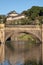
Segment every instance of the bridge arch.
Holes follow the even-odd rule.
[[[33,33],[29,32],[24,32],[26,31],[22,32],[18,32],[18,34],[25,33],[25,34],[29,34],[36,38],[40,41],[41,41],[39,37]]]
[[[38,40],[40,45],[40,43],[42,43],[38,36],[34,35],[33,33],[27,32],[23,31],[25,32],[19,32],[17,33],[18,35],[23,33],[32,35],[32,36]],[[14,34],[10,35],[6,40],[7,41],[11,41],[11,38]]]

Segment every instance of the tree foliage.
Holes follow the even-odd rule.
[[[27,16],[34,17],[32,16],[36,17],[39,16],[43,16],[43,7],[35,6],[31,7],[33,8],[26,10],[28,11],[25,11],[21,12]]]
[[[12,22],[8,21],[9,24],[22,25],[35,24],[43,24],[43,7],[36,6],[32,6],[31,8],[27,10],[22,12],[23,13],[20,13],[25,15],[25,18],[23,19],[19,19],[15,21],[16,20],[12,21],[14,20],[10,21]],[[6,16],[4,15],[0,15],[0,23],[6,23]],[[8,14],[14,13],[16,12],[14,11],[12,11]],[[9,16],[10,15],[8,15],[8,16]],[[36,20],[37,20],[37,21],[36,22]]]
[[[43,23],[42,19],[43,21],[43,7],[35,6],[33,6],[33,7],[27,10],[28,11],[25,11],[21,12],[26,15],[24,16],[26,16],[30,19],[32,20],[30,21],[37,19],[39,20],[39,23]],[[35,22],[34,21],[34,23],[35,23]]]
[[[0,15],[0,23],[6,23],[4,21],[6,17],[5,15]]]

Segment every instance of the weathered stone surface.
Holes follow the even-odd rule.
[[[10,37],[12,41],[15,35],[15,37],[18,36],[20,33],[25,32],[29,34],[31,34],[38,38],[40,41],[42,41],[41,45],[42,44],[42,50],[40,46],[40,49],[37,48],[37,51],[36,48],[35,48],[36,51],[32,51],[32,58],[33,58],[33,56],[35,56],[35,58],[37,58],[37,60],[39,60],[41,52],[42,51],[42,61],[43,61],[43,24],[41,28],[40,26],[37,25],[31,25],[30,27],[29,25],[25,26],[24,25],[23,26],[15,26],[15,27],[9,26],[9,27],[5,27],[3,26],[0,28],[0,41],[1,41],[1,45],[0,45],[0,63],[1,61],[4,61],[5,58],[5,41]],[[12,54],[11,54],[11,57],[9,58],[9,60],[12,59],[14,56],[12,57]],[[34,53],[37,53],[37,55],[34,54]],[[9,51],[7,51],[8,53]],[[24,56],[24,54],[22,54]],[[38,56],[36,57],[36,56]],[[27,59],[27,57],[26,58]],[[23,58],[23,59],[25,59]],[[17,39],[16,39],[17,40]],[[34,55],[33,54],[34,54]],[[26,55],[25,55],[26,56]],[[8,56],[9,57],[9,56]],[[30,56],[29,56],[30,57]],[[12,62],[13,62],[13,61]]]

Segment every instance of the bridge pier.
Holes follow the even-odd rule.
[[[0,63],[2,63],[4,60],[5,59],[5,31],[4,31],[4,24],[2,24],[3,26],[1,26],[1,28],[0,28]],[[0,24],[1,25],[1,24]]]

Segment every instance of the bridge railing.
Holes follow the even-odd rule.
[[[10,28],[14,27],[21,28],[37,28],[35,27],[40,28],[42,26],[39,25],[5,25],[5,27],[9,27]]]

